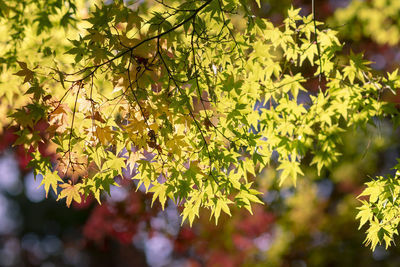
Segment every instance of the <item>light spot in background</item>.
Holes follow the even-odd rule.
[[[24,250],[29,252],[34,255],[34,257],[40,261],[45,259],[46,257],[47,259],[47,255],[44,251],[41,246],[41,243],[38,236],[36,234],[32,233],[27,233],[29,234],[24,235],[21,240],[21,248]],[[33,263],[35,262],[30,262]]]
[[[132,242],[134,246],[141,250],[144,250],[145,246],[145,242],[147,239],[146,224],[144,221],[140,221],[138,226],[138,230],[137,234],[133,236],[133,238]]]
[[[372,255],[375,260],[380,261],[386,259],[389,255],[390,253],[382,246],[377,246],[373,252],[373,254]]]
[[[295,260],[293,261],[291,266],[302,267],[307,267],[307,265],[305,261],[301,260]]]
[[[327,235],[328,234],[323,232],[317,231],[312,235],[312,245],[315,246],[325,246],[330,242],[332,242],[331,237]]]
[[[318,198],[323,199],[328,199],[330,196],[333,190],[333,183],[328,179],[323,179],[322,181],[318,182],[317,193]]]
[[[20,252],[20,247],[19,240],[16,238],[11,238],[7,240],[3,242],[3,243],[0,247],[0,266],[17,266],[17,263]]]
[[[374,69],[380,70],[385,68],[387,62],[384,56],[377,54],[375,54],[371,56],[370,61],[372,61],[371,67]]]
[[[396,52],[398,53],[395,53],[394,60],[394,62],[399,63],[400,61],[400,52]]]
[[[64,252],[63,258],[65,263],[69,265],[82,267],[87,266],[89,261],[86,255],[82,253],[77,249],[73,247],[69,247],[65,248],[63,252]]]
[[[165,214],[167,222],[168,222],[165,227],[165,231],[172,236],[177,236],[180,230],[181,222],[181,217],[180,217],[176,206],[175,205],[172,200],[169,200],[169,204],[165,211]]]
[[[178,261],[171,262],[172,258],[173,243],[169,237],[173,239],[179,234],[181,219],[178,213],[176,206],[170,199],[169,202],[165,210],[158,213],[156,217],[152,218],[151,225],[155,232],[150,236],[148,232],[148,228],[146,222],[140,222],[138,228],[138,232],[133,238],[132,242],[135,247],[145,252],[148,264],[153,267],[170,266],[186,266],[181,262],[176,262]]]
[[[269,233],[263,233],[262,235],[254,239],[253,241],[256,246],[259,250],[263,252],[267,251],[270,247],[272,243],[272,235]]]
[[[170,239],[169,239],[162,234],[160,233],[156,233],[149,239],[145,242],[145,248],[146,258],[149,265],[153,267],[165,266],[169,263],[171,254],[172,253],[173,245]]]
[[[158,215],[158,216],[151,219],[151,224],[152,228],[157,229],[155,230],[159,230],[163,228],[163,226],[164,228],[166,223],[164,219],[163,217],[162,219],[162,217]]]
[[[63,244],[61,240],[57,237],[53,235],[47,235],[43,238],[40,238],[37,234],[33,233],[26,233],[21,239],[21,249],[16,251],[22,250],[27,252],[33,256],[28,258],[29,262],[33,265],[38,265],[51,257],[62,253],[63,259],[66,264],[73,266],[78,266],[80,267],[87,266],[87,259],[84,254],[80,251],[74,248],[69,247],[63,250]],[[55,265],[50,262],[46,262],[40,266],[47,266],[51,267]]]
[[[12,195],[18,195],[22,190],[22,184],[19,178],[20,173],[18,165],[12,154],[8,152],[7,152],[1,157],[0,158],[0,190],[6,191],[8,193]]]
[[[294,193],[293,189],[289,188],[285,188],[281,190],[280,191],[280,195],[282,199],[287,199],[293,196],[294,194]]]
[[[107,193],[107,196],[108,200],[112,202],[121,202],[125,200],[128,195],[126,188],[122,187],[115,186],[111,186],[110,189],[110,197]]]
[[[160,211],[157,215],[157,217],[152,218],[151,223],[152,228],[158,230],[156,231],[164,232],[168,233],[170,236],[174,237],[178,235],[180,229],[181,219],[179,215],[176,207],[172,200],[169,200],[168,204],[165,210],[164,211]]]
[[[39,189],[38,187],[40,184],[42,179],[43,179],[42,175],[38,175],[35,181],[33,173],[30,173],[25,176],[24,181],[25,194],[28,199],[32,202],[36,203],[42,201],[45,197],[45,191],[43,186],[42,185]]]
[[[189,260],[185,259],[173,259],[169,264],[168,266],[179,267],[184,267],[193,266],[197,266],[193,264],[194,263]]]
[[[61,241],[58,237],[51,235],[47,235],[42,241],[42,245],[45,252],[50,255],[54,255],[59,253],[60,251],[61,253],[62,247],[63,245]]]
[[[8,199],[4,196],[5,195],[0,194],[0,234],[4,234],[5,235],[10,234],[16,230],[19,226],[21,221],[19,217],[20,217],[19,211],[19,207],[15,202]]]
[[[277,200],[279,196],[279,192],[275,190],[269,190],[271,191],[267,191],[263,196],[263,200],[266,204],[270,204],[276,200]]]
[[[334,9],[339,8],[344,8],[348,6],[350,2],[350,0],[329,0],[329,3]]]

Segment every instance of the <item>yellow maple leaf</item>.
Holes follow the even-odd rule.
[[[43,185],[46,193],[46,198],[47,198],[50,187],[52,188],[56,195],[57,193],[57,186],[58,182],[62,182],[62,180],[59,176],[57,171],[53,172],[49,171],[48,173],[44,174],[42,174],[43,178],[38,188]]]
[[[96,126],[96,136],[101,143],[105,145],[109,142],[112,141],[112,131],[110,127],[109,126],[103,127]]]
[[[65,183],[60,185],[61,189],[62,187],[63,189],[60,193],[57,199],[57,201],[61,199],[66,198],[66,201],[67,207],[70,207],[70,205],[72,201],[73,200],[78,203],[81,203],[81,196],[79,192],[80,190],[81,185],[79,184],[77,184],[73,185],[69,180],[69,183]]]

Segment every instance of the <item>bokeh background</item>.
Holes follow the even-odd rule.
[[[393,172],[390,168],[395,165],[400,153],[399,131],[384,119],[376,119],[375,126],[354,130],[344,134],[344,140],[340,147],[341,158],[330,170],[324,170],[319,177],[313,168],[307,168],[308,158],[304,159],[305,178],[299,179],[297,187],[277,187],[277,174],[273,166],[264,170],[255,181],[262,192],[263,205],[254,205],[254,216],[244,210],[234,209],[231,218],[223,215],[217,227],[206,212],[191,227],[181,223],[178,210],[171,202],[163,212],[158,205],[151,206],[151,196],[137,190],[133,180],[121,178],[117,182],[123,186],[111,188],[111,196],[105,196],[102,206],[92,199],[68,209],[51,194],[46,200],[43,188],[39,188],[40,177],[35,181],[32,170],[27,167],[29,158],[21,147],[12,145],[16,139],[15,128],[4,125],[0,137],[0,266],[39,266],[43,267],[64,266],[193,266],[400,266],[400,249],[396,245],[387,250],[379,245],[373,252],[363,245],[365,229],[358,230],[358,223],[355,219],[359,203],[357,197],[363,189],[363,184],[376,175],[385,175]],[[397,68],[400,63],[400,5],[398,0],[379,0],[361,1],[339,0],[317,0],[316,5],[316,17],[338,31],[341,41],[345,43],[342,53],[361,52],[370,60],[377,73]],[[265,0],[259,9],[254,2],[252,8],[256,15],[268,18],[277,25],[281,23],[289,7],[302,8],[302,15],[311,14],[311,1]],[[384,101],[399,102],[398,96],[384,95]],[[310,92],[315,92],[317,84],[309,81],[306,85]]]

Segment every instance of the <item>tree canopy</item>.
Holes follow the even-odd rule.
[[[378,127],[380,119],[388,119],[398,128],[399,112],[395,104],[384,100],[383,96],[389,92],[395,93],[400,84],[400,75],[397,70],[382,75],[374,71],[362,54],[342,52],[343,43],[339,40],[337,31],[316,20],[315,11],[305,15],[300,9],[290,8],[282,24],[276,25],[268,19],[255,16],[261,1],[231,0],[175,1],[110,1],[87,8],[88,2],[65,0],[20,2],[0,0],[1,30],[12,33],[2,37],[1,101],[4,115],[13,106],[7,117],[1,116],[2,123],[18,126],[16,145],[22,145],[33,156],[29,164],[47,193],[54,192],[58,200],[65,198],[67,206],[92,195],[101,203],[101,192],[110,193],[110,186],[116,186],[115,176],[135,179],[137,189],[152,193],[152,202],[159,201],[163,208],[168,198],[181,208],[182,219],[192,224],[202,208],[207,208],[217,224],[222,211],[230,216],[232,206],[243,207],[252,213],[252,203],[262,203],[255,183],[258,175],[268,166],[274,166],[279,172],[279,183],[295,186],[299,179],[308,179],[300,164],[313,165],[318,174],[332,167],[341,155],[338,150],[346,131],[367,129],[370,125]],[[373,250],[381,241],[390,246],[400,221],[398,170],[394,176],[380,176],[371,180],[360,196],[361,204],[357,217],[361,226],[368,224],[366,242]],[[391,43],[398,42],[398,35],[385,32],[382,38],[371,29],[371,34],[381,41]],[[345,10],[337,14],[339,20],[351,17],[353,13]],[[377,24],[368,20],[366,28]]]

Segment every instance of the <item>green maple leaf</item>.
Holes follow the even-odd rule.
[[[21,68],[21,70],[13,74],[15,75],[23,77],[25,77],[23,83],[29,82],[29,81],[33,80],[33,78],[34,72],[31,70],[27,68],[27,64],[24,62],[17,61],[17,62]]]
[[[27,94],[33,94],[34,99],[37,101],[39,101],[42,96],[43,96],[45,92],[42,87],[42,86],[39,85],[36,79],[35,78],[33,85],[25,92],[25,96]]]

